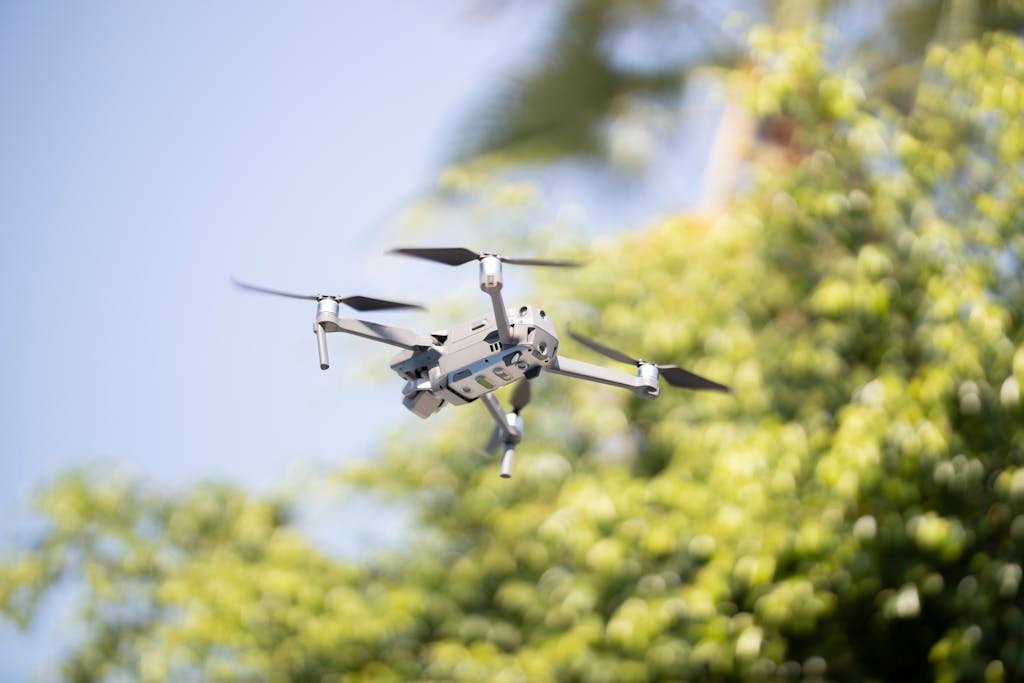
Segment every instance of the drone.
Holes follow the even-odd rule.
[[[566,328],[569,337],[600,355],[636,367],[633,374],[570,358],[559,353],[559,337],[545,310],[528,305],[508,308],[503,297],[503,265],[570,268],[584,265],[578,261],[507,257],[496,253],[481,253],[461,248],[398,248],[388,253],[453,266],[479,262],[479,288],[490,297],[492,313],[455,326],[426,334],[402,328],[339,316],[341,304],[360,312],[423,308],[417,305],[362,296],[302,295],[233,281],[244,290],[317,302],[314,327],[321,370],[329,369],[327,333],[343,332],[400,348],[389,365],[406,383],[402,390],[404,407],[425,420],[447,405],[463,405],[480,400],[496,424],[486,448],[489,453],[501,446],[500,477],[511,477],[516,448],[523,436],[522,412],[531,400],[531,383],[542,371],[626,389],[645,399],[656,399],[660,394],[660,379],[674,387],[732,393],[730,388],[672,364],[660,364],[633,357]],[[506,412],[493,392],[501,387],[518,382],[510,398],[511,412]]]

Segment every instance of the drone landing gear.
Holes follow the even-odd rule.
[[[516,446],[521,441],[523,430],[523,421],[520,413],[530,399],[531,394],[529,380],[524,378],[517,386],[512,396],[512,404],[513,412],[505,413],[496,397],[492,394],[484,394],[481,399],[497,424],[486,447],[488,453],[493,452],[498,446],[502,446],[502,455],[500,465],[500,477],[505,478],[510,478],[514,460]]]
[[[326,332],[323,325],[319,323],[314,325],[314,331],[316,335],[318,349],[319,361],[321,370],[327,370],[329,366],[328,350],[326,338]]]
[[[510,478],[514,462],[515,450],[518,440],[514,442],[507,439],[503,444],[501,461],[500,462],[500,476],[503,478]],[[515,413],[509,413],[506,416],[510,425],[514,425],[521,440],[523,422],[521,417]]]

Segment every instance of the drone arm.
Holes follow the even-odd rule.
[[[434,343],[430,338],[410,330],[354,319],[340,318],[331,313],[319,312],[316,321],[316,327],[328,333],[333,332],[343,332],[386,344],[413,351],[417,347],[429,347]],[[318,339],[322,333],[317,332]]]
[[[659,389],[656,379],[649,379],[562,356],[557,356],[545,370],[560,375],[628,389],[632,391],[642,398],[654,399],[659,395]]]
[[[516,342],[512,335],[506,307],[501,292],[503,286],[502,267],[500,259],[494,256],[483,256],[480,261],[480,287],[491,299],[495,322],[500,340],[505,346],[513,346]]]
[[[507,346],[515,345],[515,341],[511,333],[511,329],[502,295],[500,290],[496,289],[487,292],[490,296],[494,313],[495,321],[501,342]]]
[[[519,431],[510,421],[508,417],[502,408],[497,398],[492,394],[485,394],[479,397],[496,423],[499,430],[503,433],[505,442],[513,444],[517,443],[521,436]]]

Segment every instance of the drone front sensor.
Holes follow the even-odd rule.
[[[565,357],[559,353],[559,340],[555,327],[543,310],[527,305],[508,309],[503,299],[503,264],[555,267],[575,267],[582,264],[576,261],[505,257],[499,254],[477,252],[460,248],[401,248],[389,253],[455,266],[479,261],[479,287],[490,298],[492,315],[429,334],[340,316],[341,304],[362,311],[422,308],[416,305],[361,296],[302,295],[235,282],[240,288],[263,293],[318,302],[314,326],[321,369],[329,369],[326,333],[343,332],[400,348],[389,365],[406,382],[402,390],[404,407],[425,420],[448,404],[461,405],[480,400],[496,423],[486,449],[489,453],[501,446],[500,476],[510,478],[517,444],[523,436],[522,411],[530,401],[530,382],[543,371],[631,390],[643,399],[656,399],[660,394],[660,379],[672,386],[698,390],[732,391],[727,387],[673,365],[651,363],[635,358],[569,330],[569,336],[595,352],[636,367],[633,375]],[[505,412],[494,393],[501,387],[518,382],[511,399],[512,412]]]

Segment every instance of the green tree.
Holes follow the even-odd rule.
[[[854,54],[869,76],[861,85],[872,94],[907,108],[917,87],[924,55],[932,43],[956,44],[991,30],[1019,31],[1024,28],[1024,4],[1019,0],[909,0],[851,3],[832,0],[733,0],[715,3],[698,0],[568,0],[557,4],[553,29],[539,47],[540,56],[511,78],[472,113],[460,137],[457,152],[470,157],[483,153],[497,153],[505,160],[543,159],[572,154],[593,154],[601,150],[606,125],[629,112],[632,99],[660,100],[680,92],[695,70],[715,65],[732,69],[746,62],[745,30],[734,30],[752,17],[770,20],[783,29],[840,21],[843,25],[843,49]],[[630,38],[639,35],[647,48],[640,56],[630,55]]]
[[[751,36],[750,64],[739,83],[758,117],[789,122],[785,146],[766,141],[754,151],[749,190],[714,214],[669,217],[652,227],[596,247],[594,263],[572,280],[552,276],[544,285],[554,319],[572,319],[613,344],[732,382],[736,397],[674,393],[654,402],[553,377],[542,378],[513,480],[501,480],[472,440],[488,431],[487,415],[467,408],[441,418],[428,444],[395,441],[344,480],[416,505],[422,539],[391,558],[351,564],[324,556],[289,525],[287,501],[257,499],[226,487],[204,487],[183,496],[154,492],[138,484],[69,476],[40,497],[47,524],[34,544],[0,573],[0,603],[11,618],[28,620],[44,590],[64,575],[85,580],[87,639],[64,666],[69,680],[99,680],[121,674],[140,680],[384,681],[388,680],[535,681],[787,680],[1018,680],[1024,677],[1024,618],[1020,596],[1024,550],[1024,285],[1024,40],[1000,33],[929,52],[912,109],[905,112],[869,95],[862,81],[828,69],[814,34],[757,31]]]

